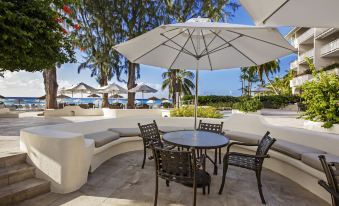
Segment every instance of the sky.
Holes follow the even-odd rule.
[[[230,95],[237,96],[241,95],[240,86],[241,88],[240,77],[240,69],[238,68],[214,71],[201,71],[199,74],[199,95]],[[22,97],[35,97],[45,95],[43,82],[42,73],[38,72],[33,73],[25,72],[6,72],[4,78],[0,78],[0,94],[7,97],[11,97],[15,96]],[[59,88],[71,86],[80,82],[84,82],[94,87],[99,87],[94,77],[90,77],[90,70],[82,70],[79,75],[78,70],[77,70],[79,63],[73,64],[63,64],[57,71],[57,76]],[[153,96],[162,97],[168,97],[168,90],[162,91],[161,89],[162,79],[161,74],[166,70],[164,69],[141,65],[141,78],[137,80],[137,83],[145,83],[159,91],[154,94],[145,95],[145,97]],[[252,25],[254,24],[251,18],[242,6],[234,14],[235,16],[229,20],[229,23]],[[290,62],[295,59],[295,55],[290,55],[280,59],[280,73],[274,76],[283,76],[288,71]],[[291,28],[286,27],[278,28],[282,35],[286,35]],[[80,51],[77,51],[76,55],[78,63],[82,61],[82,55]],[[110,83],[116,82],[126,88],[126,84],[118,82],[114,77]],[[121,77],[127,81],[127,75]],[[139,93],[136,98],[140,98]]]

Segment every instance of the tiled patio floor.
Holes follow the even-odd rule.
[[[79,190],[70,194],[58,194],[50,193],[21,203],[20,206],[125,206],[130,205],[136,206],[153,205],[154,187],[154,172],[153,161],[148,161],[144,169],[140,168],[142,157],[142,151],[137,151],[120,155],[111,159],[98,168],[94,173],[89,176],[88,183]],[[221,169],[219,169],[219,175],[212,177],[211,193],[208,195],[202,195],[202,191],[198,189],[197,205],[202,206],[251,206],[262,205],[260,201],[255,178],[253,172],[233,167],[230,166],[223,195],[217,195],[221,179]],[[328,206],[327,203],[288,179],[264,168],[263,173],[263,190],[267,201],[267,205],[282,206]],[[175,183],[171,183],[170,187],[166,187],[164,180],[160,180],[159,200],[158,205],[168,205],[172,206],[177,205],[191,205],[193,193],[191,189]],[[212,167],[210,166],[209,172],[212,173]]]

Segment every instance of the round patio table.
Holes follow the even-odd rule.
[[[224,147],[229,144],[229,138],[223,135],[211,132],[194,130],[190,130],[188,131],[178,131],[165,133],[163,136],[163,140],[168,143],[176,146],[187,147],[191,147],[197,149],[216,149]],[[214,162],[206,153],[206,157],[213,163],[214,167],[214,174],[217,174],[217,153],[215,153],[215,158]]]

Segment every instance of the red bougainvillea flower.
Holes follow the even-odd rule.
[[[59,29],[64,33],[67,34],[69,32],[64,28]]]
[[[80,29],[80,25],[78,24],[76,24],[73,26],[75,30],[79,30]]]
[[[67,14],[72,14],[72,10],[70,9],[71,8],[66,5],[63,6],[63,11]]]
[[[64,21],[63,18],[59,17],[57,19],[56,17],[56,22],[61,23],[65,22]]]

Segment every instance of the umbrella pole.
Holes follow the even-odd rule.
[[[196,76],[195,89],[195,98],[194,113],[194,128],[196,131],[197,127],[197,122],[198,106],[198,79],[199,75],[198,77],[199,73],[198,69],[199,63],[198,64],[199,60],[197,60]]]

